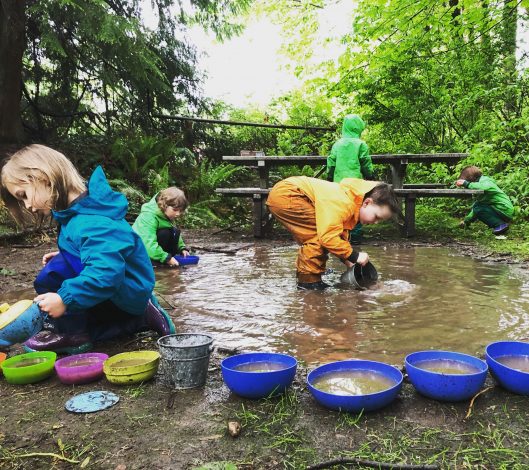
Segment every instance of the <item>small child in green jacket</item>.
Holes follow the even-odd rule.
[[[458,180],[455,182],[456,186],[472,189],[483,190],[484,194],[478,197],[476,201],[473,205],[469,213],[461,223],[461,226],[467,226],[472,222],[476,220],[480,220],[493,230],[493,234],[498,235],[507,231],[514,214],[514,207],[508,196],[499,188],[492,178],[483,175],[480,169],[475,166],[467,166],[462,170]]]
[[[177,254],[188,256],[189,252],[186,248],[179,229],[173,225],[174,221],[183,214],[188,206],[188,202],[183,191],[175,187],[170,187],[156,194],[148,203],[143,204],[140,213],[132,227],[135,232],[140,236],[152,261],[166,264],[170,267],[175,267],[179,265],[178,261],[172,257]]]

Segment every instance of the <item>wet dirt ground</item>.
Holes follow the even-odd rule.
[[[406,381],[398,398],[385,409],[357,416],[328,410],[316,405],[305,385],[307,368],[300,366],[292,389],[287,396],[257,401],[245,400],[231,394],[222,381],[219,362],[234,351],[218,349],[212,353],[207,382],[204,388],[175,392],[163,386],[156,380],[138,386],[118,387],[105,381],[79,386],[62,385],[55,376],[37,384],[22,386],[10,385],[0,378],[0,468],[41,469],[58,468],[153,469],[230,468],[225,462],[231,462],[241,469],[303,468],[337,458],[359,459],[392,464],[437,464],[441,468],[488,468],[529,469],[529,398],[513,394],[497,386],[489,375],[484,392],[472,402],[442,403],[422,397]],[[43,254],[54,249],[54,239],[37,238],[29,240],[12,240],[0,248],[0,299],[12,301],[22,292],[29,294]],[[292,243],[286,235],[270,240],[254,240],[249,234],[205,231],[187,231],[187,243],[201,250],[234,250],[248,244],[275,246]],[[96,413],[83,415],[68,413],[63,406],[71,396],[90,390],[109,390],[119,395],[121,401],[112,408]],[[109,354],[138,349],[156,349],[156,338],[149,333],[143,333],[133,338],[98,346],[97,350]],[[490,258],[471,245],[452,244],[453,249],[472,256]],[[233,438],[227,431],[227,421],[237,421],[243,426],[240,435]],[[385,240],[390,244],[423,244],[429,241]],[[515,262],[506,254],[495,259],[501,263]],[[20,352],[18,345],[9,351],[10,355]],[[367,243],[381,243],[378,239]]]

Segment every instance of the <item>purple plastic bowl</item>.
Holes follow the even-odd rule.
[[[103,363],[109,356],[103,353],[89,352],[65,357],[55,362],[55,369],[61,382],[65,384],[79,384],[88,383],[97,380],[103,376]]]

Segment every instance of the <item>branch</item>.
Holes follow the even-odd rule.
[[[440,468],[438,465],[423,465],[391,464],[354,458],[340,458],[331,460],[307,467],[307,470],[317,470],[332,467],[338,465],[345,465],[349,464],[359,466],[378,469],[403,470],[436,470]]]

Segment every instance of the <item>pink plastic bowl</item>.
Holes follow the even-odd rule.
[[[60,380],[63,384],[79,384],[88,383],[97,380],[103,376],[103,363],[109,356],[103,353],[89,352],[65,357],[55,362],[55,369]]]

